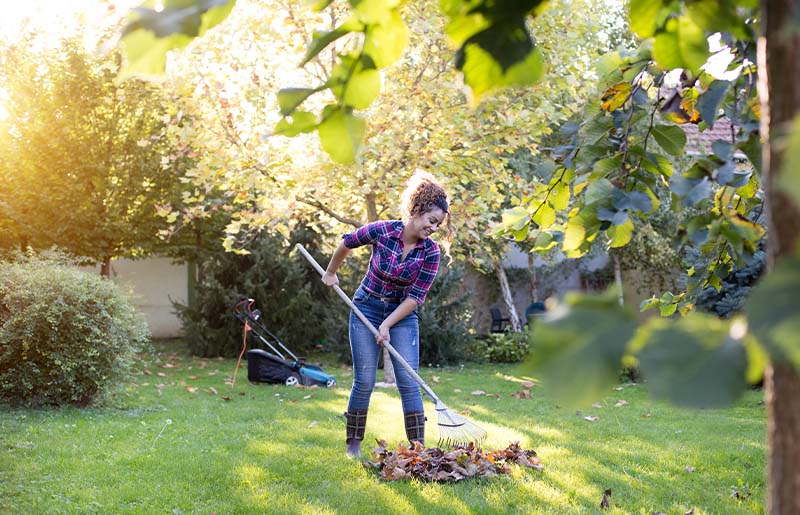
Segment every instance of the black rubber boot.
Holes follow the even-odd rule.
[[[347,422],[346,427],[346,452],[349,457],[359,458],[361,454],[361,443],[364,437],[367,415],[367,410],[355,410],[345,412]]]
[[[409,440],[410,445],[413,447],[415,441],[420,443],[424,447],[425,424],[426,418],[424,412],[413,412],[405,414],[405,426],[406,434]]]

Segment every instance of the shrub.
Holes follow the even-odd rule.
[[[443,265],[425,300],[419,310],[420,346],[420,364],[443,365],[457,363],[464,360],[473,338],[471,334],[470,323],[472,311],[467,292],[461,292],[460,287],[463,281],[464,272],[463,268],[446,269]]]
[[[16,263],[0,262],[0,401],[8,404],[33,406],[70,404],[84,406],[100,399],[121,379],[127,376],[136,353],[146,347],[149,341],[149,333],[144,319],[136,313],[132,305],[116,284],[97,275],[77,270],[63,255],[56,254],[48,258],[35,256],[20,257]]]
[[[471,355],[476,359],[483,362],[498,363],[515,363],[520,362],[528,355],[528,348],[529,336],[527,330],[520,332],[491,333],[475,340],[471,348]]]
[[[295,242],[301,242],[320,263],[326,264],[329,257],[318,251],[316,234],[298,229],[288,239],[279,234],[261,233],[244,248],[250,253],[245,255],[221,251],[211,252],[202,257],[202,269],[192,305],[174,304],[182,322],[190,350],[195,355],[207,357],[237,357],[242,347],[243,324],[232,315],[232,308],[236,301],[246,297],[256,299],[253,308],[262,311],[262,323],[295,353],[301,356],[322,346],[328,351],[343,345],[347,336],[346,306],[321,281],[319,276],[303,257],[293,251]],[[344,289],[348,280],[340,276]],[[263,345],[250,343],[256,348]]]

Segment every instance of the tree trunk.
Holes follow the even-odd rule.
[[[101,276],[106,278],[110,278],[111,270],[111,256],[105,256],[101,264]]]
[[[618,296],[618,301],[620,306],[624,306],[624,296],[622,279],[621,272],[621,263],[619,255],[619,250],[612,250],[611,255],[613,260],[614,268],[614,272],[615,284],[617,288]]]
[[[800,236],[800,211],[786,195],[777,189],[777,178],[780,173],[785,137],[792,121],[800,110],[800,34],[792,24],[800,15],[800,6],[796,0],[762,0],[761,7],[763,36],[759,39],[758,50],[759,88],[761,108],[762,159],[768,230],[767,265],[769,269],[780,257],[792,255]],[[768,447],[768,488],[767,511],[772,515],[795,515],[800,513],[800,376],[795,368],[788,363],[773,362],[766,371],[765,383],[768,420],[767,427]]]
[[[389,352],[384,347],[383,352],[383,370],[384,378],[380,386],[396,386],[396,378],[391,358]],[[367,215],[367,219],[369,222],[376,221],[378,217],[376,202],[376,197],[374,193],[368,193],[365,199]]]
[[[509,313],[513,332],[521,332],[522,328],[519,317],[516,310],[505,270],[502,265],[501,259],[493,258],[492,263],[500,283],[500,287],[504,302]]]

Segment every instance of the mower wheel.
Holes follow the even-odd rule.
[[[299,384],[300,384],[300,378],[299,374],[293,373],[285,380],[285,385],[288,386],[295,386]]]
[[[332,388],[336,386],[336,380],[333,378],[329,378],[326,383],[326,387],[328,388]]]

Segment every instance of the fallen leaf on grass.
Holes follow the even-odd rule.
[[[624,388],[620,386],[614,388],[615,391],[623,391]]]
[[[163,368],[167,368],[169,369],[176,368],[174,364],[170,363],[166,363],[160,366]]]
[[[439,383],[440,381],[440,380],[439,376],[432,376],[432,381],[435,383]]]
[[[603,405],[597,402],[592,404],[592,407],[598,409],[603,408]]]
[[[454,392],[456,393],[460,393],[463,391],[460,389],[454,389]]]
[[[586,416],[585,415],[584,420],[591,422],[594,422],[599,421],[599,417],[597,416]]]
[[[309,395],[307,395],[303,397],[303,399],[307,399],[306,400],[311,398],[313,396]]]
[[[152,375],[152,372],[148,369],[144,369],[144,374],[148,375]]]
[[[197,393],[198,389],[195,387],[187,386],[186,389],[188,392],[193,393]]]
[[[161,377],[167,377],[167,374],[163,372],[158,372],[157,375]]]
[[[616,408],[617,407],[625,406],[629,404],[628,401],[621,399],[615,403]]]
[[[534,383],[530,381],[523,381],[521,384],[522,387],[529,389],[535,387],[535,383]]]
[[[525,389],[516,392],[510,396],[519,399],[530,399],[532,398],[531,393],[529,389]]]
[[[695,467],[691,466],[686,466],[688,467],[685,467],[684,471],[690,473],[694,472],[696,470]]]
[[[317,425],[318,422],[317,421],[313,421],[313,423],[312,421],[308,427],[311,428],[312,428]]]
[[[479,396],[481,395],[485,395],[486,393],[485,391],[481,390],[476,390],[471,392],[471,395]]]
[[[471,415],[471,410],[468,408],[463,408],[459,413],[463,415],[467,416]]]
[[[650,413],[646,413],[641,415],[640,414],[640,418],[651,418],[652,416],[652,414]]]
[[[222,400],[227,401],[231,401],[232,399],[232,398],[228,396],[224,396],[223,398],[222,396]]]
[[[188,379],[193,380],[198,379],[198,376],[194,375],[190,375],[189,377],[188,375]]]
[[[611,493],[612,493],[611,489],[608,489],[604,490],[600,504],[601,509],[606,509],[610,508],[610,501]]]
[[[498,399],[502,398],[501,397],[499,394],[493,393],[487,393],[486,396],[488,397],[492,397]]]
[[[691,509],[685,512],[684,515],[694,515],[695,511],[694,508],[691,508]]]

